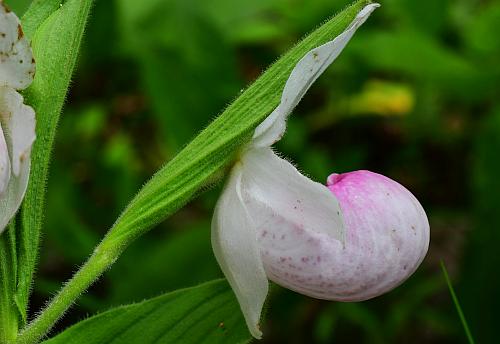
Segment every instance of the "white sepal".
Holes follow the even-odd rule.
[[[326,234],[334,239],[344,242],[344,229],[341,211],[339,203],[335,196],[325,186],[310,179],[303,175],[289,162],[279,157],[269,148],[255,148],[247,151],[242,157],[243,171],[242,184],[245,198],[251,199],[251,204],[257,202],[271,210],[271,214],[261,214],[261,217],[274,214],[285,219],[299,228],[317,233]],[[260,214],[257,212],[251,215]]]
[[[236,164],[233,168],[223,191],[217,203],[212,221],[212,245],[215,255],[220,266],[236,295],[251,334],[256,338],[261,338],[262,333],[259,327],[259,321],[261,313],[268,291],[268,280],[262,263],[260,251],[257,242],[257,236],[254,224],[248,213],[241,192],[242,170],[240,164]]]
[[[372,12],[381,5],[374,3],[368,5],[361,10],[346,30],[333,40],[308,52],[296,65],[287,81],[282,94],[281,102],[275,110],[257,127],[254,133],[252,144],[257,147],[268,147],[280,140],[286,129],[286,121],[287,117],[296,106],[310,87],[316,80],[339,55],[357,30],[367,19]]]
[[[35,138],[35,114],[32,108],[23,104],[23,97],[13,89],[8,87],[0,87],[0,121],[2,129],[0,136],[5,138],[8,153],[6,158],[10,160],[10,167],[12,170],[8,182],[0,196],[0,233],[2,232],[19,207],[25,193],[27,187],[29,175],[31,147]],[[0,152],[4,160],[5,156],[0,142]]]
[[[23,97],[12,88],[0,87],[0,120],[4,127],[4,132],[7,139],[11,157],[12,167],[12,172],[17,176],[19,175],[22,162],[30,157],[31,147],[35,139],[35,114],[33,109],[29,106],[23,104]]]
[[[19,175],[17,176],[12,175],[6,189],[2,195],[0,195],[0,235],[17,211],[23,199],[28,183],[30,168],[30,160],[28,159],[21,164]]]
[[[23,32],[18,17],[12,12],[6,8],[4,4],[0,1],[0,87],[5,86],[20,90],[28,87],[33,80],[35,72],[35,64],[30,45]]]
[[[0,121],[0,198],[6,188],[10,178],[11,170],[10,165],[10,161],[7,146],[3,132],[2,126]]]

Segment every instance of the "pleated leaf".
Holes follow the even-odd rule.
[[[233,293],[225,280],[216,280],[198,286],[173,292],[135,304],[115,308],[82,321],[64,331],[55,337],[44,342],[46,344],[78,344],[76,343],[97,344],[101,343],[116,344],[139,343],[143,344],[164,343],[179,343],[188,344],[209,343],[232,344],[248,342],[250,336]]]

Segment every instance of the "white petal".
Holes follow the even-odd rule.
[[[30,85],[33,79],[35,71],[35,63],[30,45],[23,33],[18,17],[12,12],[6,8],[4,4],[0,0],[0,86],[7,86],[16,89],[25,89]]]
[[[262,334],[259,328],[259,321],[261,313],[268,291],[268,282],[262,262],[256,236],[255,227],[249,216],[241,194],[241,166],[237,163],[233,168],[229,179],[222,194],[217,203],[212,221],[212,246],[217,260],[236,295],[245,318],[248,327],[252,335],[256,338],[261,338]]]
[[[3,133],[2,127],[0,122],[0,197],[6,189],[10,176],[10,161],[6,142]]]
[[[339,55],[352,37],[357,29],[364,23],[372,12],[381,5],[374,3],[368,5],[361,10],[347,29],[333,40],[323,45],[308,52],[298,63],[293,70],[284,88],[279,106],[256,128],[253,138],[253,145],[257,147],[263,147],[270,146],[274,143],[280,140],[286,129],[286,118],[298,103],[310,87],[316,80]]]
[[[401,185],[383,176],[367,171],[357,171],[330,177],[328,182],[330,191],[335,194],[340,203],[346,230],[346,239],[344,245],[324,234],[319,234],[302,229],[286,218],[279,216],[265,216],[266,209],[257,210],[261,222],[257,224],[258,240],[262,253],[263,262],[269,279],[285,287],[315,298],[344,301],[362,301],[382,294],[394,288],[408,278],[417,268],[425,256],[429,242],[429,225],[423,208],[411,193]],[[248,209],[255,209],[249,205]]]
[[[11,176],[11,177],[6,190],[0,197],[0,234],[3,231],[11,219],[17,211],[21,203],[25,193],[28,183],[30,167],[30,160],[28,159],[21,164],[19,176]]]
[[[0,87],[0,122],[2,126],[2,132],[6,140],[8,152],[11,162],[12,173],[6,188],[0,196],[0,232],[2,232],[19,207],[26,191],[29,176],[31,147],[35,137],[35,115],[33,109],[22,103],[23,100],[20,94],[10,88],[4,87]]]
[[[0,87],[0,120],[3,125],[9,148],[12,165],[12,171],[17,177],[20,173],[21,163],[25,160],[29,160],[32,145],[35,139],[35,114],[32,108],[23,103],[23,97],[13,89],[5,87]]]
[[[313,181],[303,175],[291,164],[287,161],[278,157],[270,148],[255,148],[247,151],[243,157],[243,177],[242,181],[244,197],[250,199],[268,207],[273,213],[285,219],[299,228],[317,233],[325,234],[341,243],[344,241],[344,229],[339,202],[326,186]]]

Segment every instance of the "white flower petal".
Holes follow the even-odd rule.
[[[0,1],[0,86],[7,86],[18,90],[27,88],[32,82],[35,72],[35,64],[30,44],[24,36],[18,17],[12,12],[6,8],[4,4]]]
[[[298,103],[310,87],[332,62],[336,59],[352,37],[357,29],[364,23],[372,12],[381,5],[374,3],[368,5],[361,10],[347,29],[333,40],[323,45],[308,52],[297,64],[293,70],[284,88],[279,106],[256,128],[253,138],[253,145],[257,147],[267,147],[280,140],[286,129],[286,118]]]
[[[19,176],[12,176],[4,193],[0,195],[0,235],[17,211],[22,201],[28,184],[30,167],[30,160],[28,159],[21,164]]]
[[[328,181],[330,191],[335,194],[340,203],[346,230],[346,239],[344,245],[327,235],[310,232],[299,227],[294,223],[278,214],[270,216],[263,207],[248,206],[260,221],[257,225],[258,241],[261,248],[263,263],[269,279],[287,288],[315,298],[344,301],[361,301],[375,297],[391,290],[408,278],[419,266],[426,254],[429,243],[429,224],[422,206],[406,188],[386,177],[367,171],[357,171],[338,175],[332,175]]]
[[[35,115],[32,108],[23,104],[23,99],[21,95],[11,88],[5,87],[0,87],[0,121],[2,128],[2,136],[4,136],[10,158],[12,171],[9,181],[4,192],[0,194],[0,232],[2,232],[19,207],[26,191],[29,176],[31,147],[35,137]]]
[[[278,157],[270,148],[255,148],[247,151],[243,157],[243,177],[242,182],[244,198],[248,198],[268,207],[276,215],[286,219],[300,229],[325,234],[343,243],[344,239],[344,229],[339,202],[326,186],[311,180],[303,175],[291,164],[287,161]]]
[[[32,145],[35,139],[35,113],[31,107],[23,104],[23,97],[17,92],[11,88],[5,87],[0,87],[0,120],[4,128],[4,133],[6,137],[10,153],[12,165],[12,172],[18,177],[21,167],[21,163],[25,160],[29,160]]]
[[[230,179],[226,183],[225,188],[217,203],[212,222],[212,244],[215,255],[220,266],[236,295],[245,318],[248,327],[252,335],[256,338],[261,338],[262,334],[259,328],[259,321],[261,313],[268,291],[268,282],[262,262],[254,225],[248,214],[247,210],[241,195],[241,179],[242,175],[241,166],[237,164],[231,171]]]
[[[4,137],[1,122],[0,125],[0,196],[2,195],[6,188],[10,178],[10,161],[6,142]]]

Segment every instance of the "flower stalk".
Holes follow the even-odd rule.
[[[235,159],[241,148],[249,142],[255,129],[273,110],[280,102],[281,92],[292,70],[299,60],[309,51],[330,41],[345,30],[362,8],[372,1],[360,0],[335,16],[305,38],[274,64],[237,99],[170,162],[163,167],[139,192],[122,214],[88,260],[73,277],[50,302],[46,308],[21,332],[17,340],[18,343],[35,343],[45,336],[57,321],[79,296],[83,292],[113,264],[127,246],[155,225],[167,218],[196,196],[203,188],[220,180],[225,170]]]
[[[271,147],[282,138],[286,130],[287,118],[314,82],[341,53],[357,30],[380,4],[374,3],[362,8],[346,29],[332,40],[307,52],[292,70],[281,94],[281,102],[273,111],[255,130],[251,141],[239,155],[239,161],[232,169],[228,180],[216,206],[212,222],[212,246],[218,262],[236,295],[250,332],[257,339],[261,339],[260,317],[268,292],[268,278],[288,288],[319,298],[338,299],[331,289],[335,284],[336,275],[328,284],[323,281],[324,274],[329,274],[335,266],[339,273],[347,264],[343,264],[340,259],[329,259],[333,253],[345,258],[347,228],[344,224],[344,216],[338,200],[325,186],[302,175],[294,166],[274,152]],[[353,293],[341,286],[340,293]],[[331,260],[327,265],[320,260]],[[307,264],[312,260],[318,260],[313,264]],[[369,263],[366,259],[361,265]],[[367,276],[359,276],[361,280]]]

